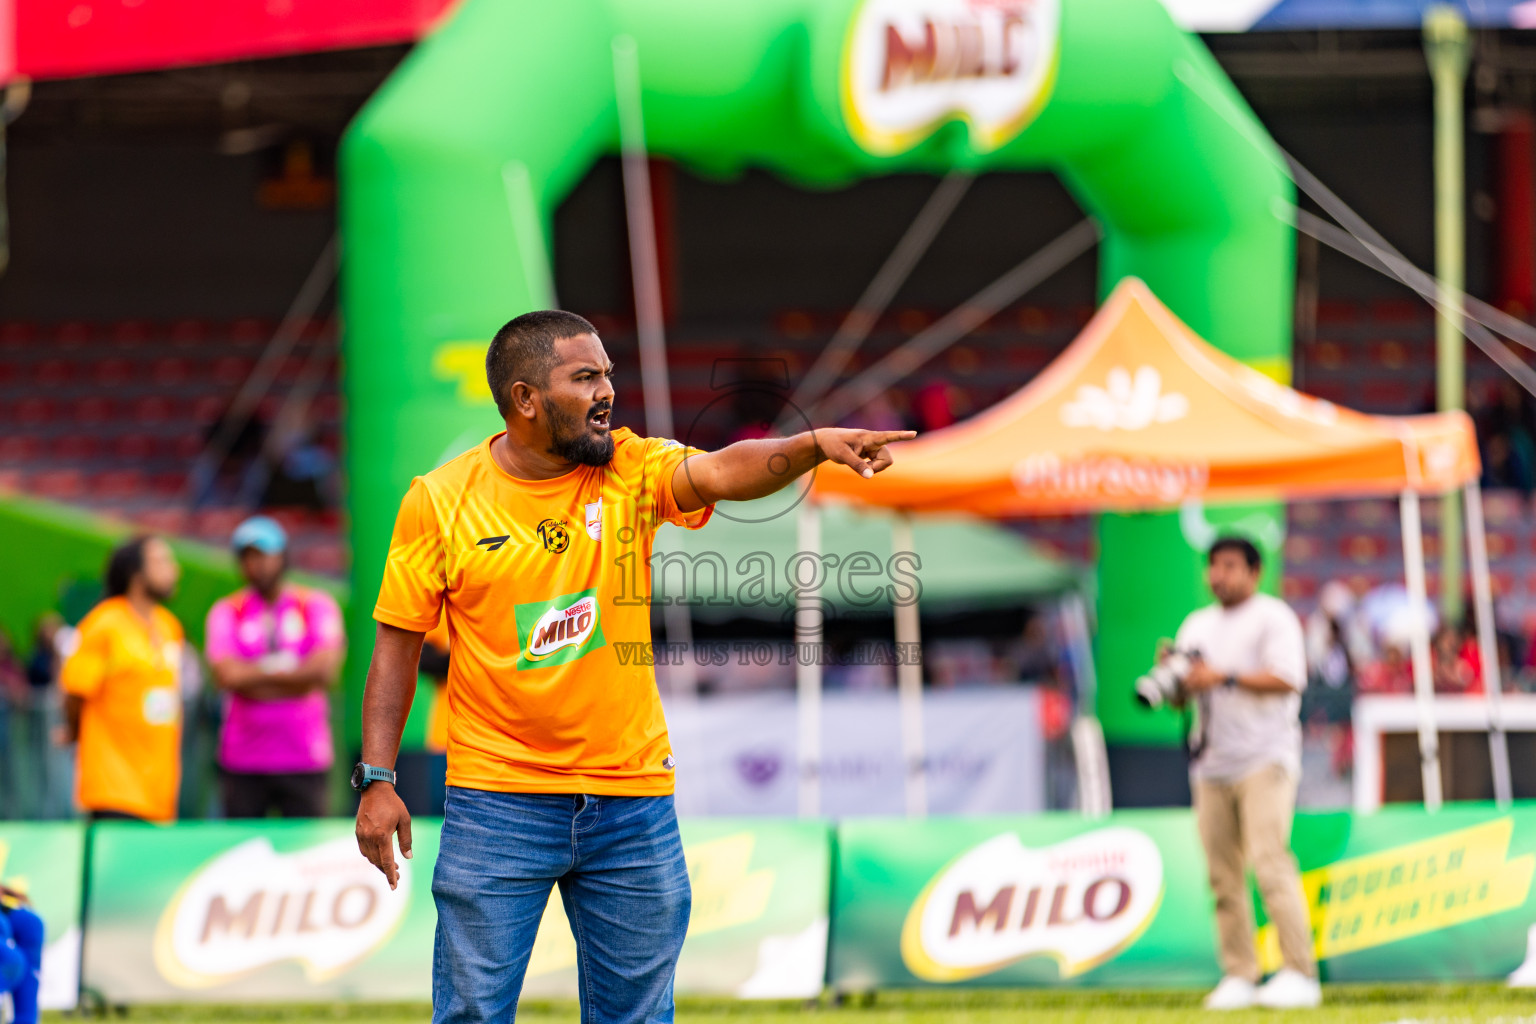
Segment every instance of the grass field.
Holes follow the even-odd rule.
[[[935,1024],[952,1021],[958,1024],[1077,1024],[1163,1024],[1205,1018],[1229,1024],[1250,1024],[1279,1018],[1323,1024],[1395,1024],[1399,1022],[1490,1022],[1536,1024],[1536,991],[1511,990],[1497,985],[1395,985],[1391,986],[1331,986],[1325,989],[1326,1006],[1320,1011],[1207,1014],[1199,1008],[1200,993],[962,991],[881,993],[871,1000],[853,999],[837,1007],[827,1000],[811,1007],[798,1003],[763,1003],[686,999],[678,1002],[678,1024],[705,1024],[716,1021],[732,1024]],[[137,1024],[423,1024],[430,1019],[430,1008],[422,1004],[350,1004],[203,1006],[180,1004],[132,1008],[127,1019]],[[519,1024],[577,1024],[578,1014],[575,1003],[528,1003],[518,1013]],[[44,1018],[56,1024],[64,1019],[55,1013]]]

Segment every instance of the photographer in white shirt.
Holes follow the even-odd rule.
[[[1239,1009],[1254,1005],[1278,1008],[1314,1007],[1321,1002],[1310,924],[1298,870],[1289,843],[1300,769],[1301,737],[1299,709],[1307,671],[1303,631],[1297,615],[1280,599],[1256,592],[1262,568],[1259,550],[1245,538],[1223,537],[1208,552],[1207,582],[1217,601],[1188,615],[1175,640],[1176,650],[1197,655],[1181,684],[1186,699],[1196,703],[1198,724],[1192,742],[1191,783],[1196,818],[1216,900],[1216,919],[1223,979],[1205,1001],[1208,1009]],[[1252,868],[1267,912],[1277,931],[1284,967],[1261,987],[1246,872]]]

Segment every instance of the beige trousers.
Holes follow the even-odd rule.
[[[1232,783],[1195,780],[1192,787],[1198,830],[1206,854],[1210,883],[1216,898],[1216,919],[1221,967],[1225,975],[1256,981],[1261,977],[1255,946],[1253,918],[1245,867],[1251,866],[1267,913],[1276,928],[1284,965],[1313,978],[1317,974],[1310,924],[1298,869],[1289,845],[1297,785],[1281,765],[1270,765]]]

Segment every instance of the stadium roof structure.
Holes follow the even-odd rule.
[[[1471,419],[1461,412],[1402,417],[1370,416],[1294,391],[1215,348],[1179,321],[1139,278],[1124,278],[1083,331],[1054,362],[1026,387],[971,419],[894,446],[895,466],[871,480],[835,473],[819,473],[813,496],[918,512],[961,511],[991,517],[1172,507],[1189,500],[1225,501],[1445,492],[1477,479],[1481,468]]]

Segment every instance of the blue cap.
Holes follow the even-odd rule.
[[[237,526],[231,537],[231,547],[237,553],[253,547],[267,554],[279,554],[285,551],[287,546],[287,535],[281,525],[270,517],[258,515],[248,518]]]

